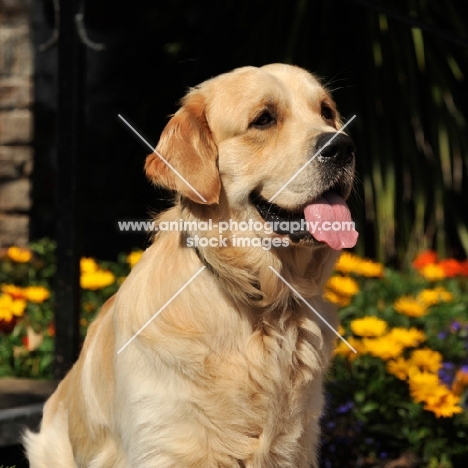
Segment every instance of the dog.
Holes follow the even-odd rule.
[[[174,191],[175,205],[157,218],[159,228],[152,242],[116,294],[104,304],[97,319],[91,324],[78,361],[45,404],[40,433],[27,432],[23,442],[32,468],[293,468],[317,467],[323,399],[322,384],[335,345],[338,320],[334,307],[322,298],[322,290],[341,248],[354,246],[358,233],[310,228],[311,223],[350,222],[350,212],[345,202],[352,190],[355,161],[355,144],[341,129],[343,125],[331,95],[313,74],[292,65],[274,64],[259,67],[243,67],[210,79],[188,92],[162,132],[156,151],[146,158],[145,173],[154,184]]]

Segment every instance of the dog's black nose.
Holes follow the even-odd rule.
[[[352,161],[356,148],[352,139],[348,136],[342,133],[338,133],[327,132],[319,135],[316,140],[315,149],[315,154],[318,154],[318,160],[325,161],[331,159],[342,164]]]

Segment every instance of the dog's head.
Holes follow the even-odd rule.
[[[344,133],[339,131],[342,126],[334,101],[326,90],[313,75],[298,67],[280,64],[273,64],[259,68],[245,67],[209,80],[190,91],[182,101],[182,105],[163,130],[156,152],[148,156],[145,167],[147,175],[155,184],[177,191],[183,199],[199,205],[222,205],[223,213],[236,219],[250,219],[269,223],[274,232],[259,235],[283,237],[288,236],[295,243],[312,247],[327,244],[335,249],[354,246],[358,234],[353,230],[333,229],[332,223],[352,223],[345,200],[350,194],[354,173],[354,142]],[[328,230],[322,230],[323,222],[327,222]],[[290,229],[292,222],[296,222],[294,231]]]

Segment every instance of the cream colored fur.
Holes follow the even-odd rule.
[[[32,468],[304,468],[317,465],[319,422],[323,404],[322,383],[334,345],[334,335],[268,267],[272,266],[334,327],[338,327],[336,313],[321,297],[323,286],[332,269],[337,253],[315,240],[269,250],[258,247],[209,247],[196,250],[185,246],[187,236],[211,234],[197,229],[188,232],[160,231],[114,297],[107,301],[90,329],[79,359],[45,406],[40,433],[26,433],[25,444]],[[160,137],[158,149],[206,200],[206,204],[154,154],[147,157],[146,174],[156,183],[178,192],[175,206],[158,217],[158,222],[186,220],[262,220],[248,197],[255,188],[268,200],[311,156],[317,134],[336,130],[341,126],[332,99],[315,78],[300,68],[277,64],[260,68],[246,67],[208,81],[190,91]],[[305,204],[326,189],[324,169],[311,164],[274,200],[278,205],[291,209]],[[205,269],[118,355],[118,351],[204,265]],[[262,130],[250,124],[265,107],[275,113],[276,124]],[[282,237],[274,233],[229,231],[223,236]],[[324,102],[334,111],[334,118],[327,122],[319,112]],[[347,171],[341,183],[351,186],[352,171]]]

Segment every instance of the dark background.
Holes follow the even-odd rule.
[[[106,47],[100,52],[87,47],[84,73],[86,78],[84,142],[80,168],[83,254],[114,260],[117,253],[146,245],[147,235],[117,231],[117,220],[142,220],[148,218],[148,213],[168,207],[167,194],[150,186],[143,174],[144,158],[151,151],[117,118],[120,113],[154,146],[168,118],[177,108],[177,102],[189,88],[212,76],[239,66],[283,62],[294,63],[318,74],[331,89],[345,120],[357,114],[349,130],[358,147],[358,183],[350,202],[361,236],[359,252],[391,262],[401,261],[409,244],[414,216],[412,188],[418,185],[411,178],[419,178],[428,206],[424,221],[430,224],[433,203],[432,179],[437,181],[440,162],[433,162],[426,153],[415,160],[409,176],[404,174],[408,154],[419,151],[412,129],[412,97],[422,103],[419,115],[430,120],[434,110],[425,106],[423,92],[430,93],[433,77],[427,71],[416,78],[422,85],[419,90],[403,62],[416,62],[415,52],[406,48],[413,26],[419,22],[430,29],[424,32],[426,46],[444,58],[447,50],[466,61],[467,44],[455,44],[454,39],[463,38],[453,27],[459,21],[460,2],[452,1],[444,5],[420,7],[424,2],[373,2],[353,0],[238,1],[188,0],[154,1],[150,0],[116,1],[93,0],[84,2],[86,31],[90,40]],[[35,123],[36,147],[32,220],[32,238],[54,237],[54,189],[56,185],[57,97],[57,47],[42,52],[37,49],[51,37],[54,25],[53,0],[34,1],[35,83]],[[370,205],[363,190],[374,190],[377,198],[380,189],[373,179],[375,156],[386,150],[390,156],[381,156],[379,171],[395,170],[399,175],[395,190],[394,213],[389,213],[391,227],[381,222],[384,214]],[[447,218],[442,245],[448,255],[463,257],[464,253],[456,223]],[[443,203],[447,210],[468,202],[466,183],[463,191],[447,190]],[[452,79],[451,86],[458,106],[467,110],[465,84]],[[379,70],[374,66],[376,41],[389,50],[390,61]],[[433,246],[437,239],[421,235],[411,244],[413,250]],[[384,35],[379,27],[382,15],[386,15],[390,32]],[[456,222],[467,224],[467,210],[461,209]],[[402,129],[394,127],[393,121],[403,124],[409,134],[401,135]],[[466,181],[466,158],[463,154],[462,179]],[[390,108],[393,115],[380,115],[380,109]],[[405,139],[411,138],[411,148],[405,149]],[[445,18],[437,11],[452,11]],[[366,184],[366,175],[370,177],[372,187]]]
[[[120,113],[139,130],[151,144],[155,145],[169,114],[175,112],[178,101],[189,88],[210,77],[242,65],[260,65],[290,59],[293,46],[291,38],[298,7],[305,8],[305,2],[287,2],[179,1],[155,2],[138,0],[133,3],[118,1],[110,3],[102,1],[86,2],[85,22],[90,40],[106,45],[103,51],[86,50],[86,89],[84,142],[85,150],[82,160],[82,201],[84,209],[83,237],[85,254],[110,259],[118,252],[144,245],[146,236],[142,234],[119,233],[116,226],[116,220],[147,219],[149,210],[164,207],[164,193],[156,190],[145,180],[143,173],[144,158],[151,151],[117,118]],[[54,215],[53,206],[56,130],[57,50],[51,49],[44,52],[36,52],[36,168],[34,181],[32,237],[54,236]],[[310,20],[301,16],[297,19],[308,23],[302,31],[304,36],[299,38],[301,57],[294,62],[303,67],[339,52],[341,58],[337,67],[330,66],[324,80],[336,80],[343,89],[336,91],[335,97],[339,103],[341,94],[356,92],[356,86],[364,77],[360,77],[360,54],[350,48],[355,42],[342,41],[337,32],[344,38],[349,34],[358,34],[353,25],[352,16],[364,13],[352,4],[331,1],[328,7],[319,3],[310,13]],[[35,2],[34,26],[36,47],[45,42],[52,36],[53,18],[52,1]],[[352,110],[341,107],[344,116],[349,116]],[[324,12],[330,17],[329,27],[324,20]]]

